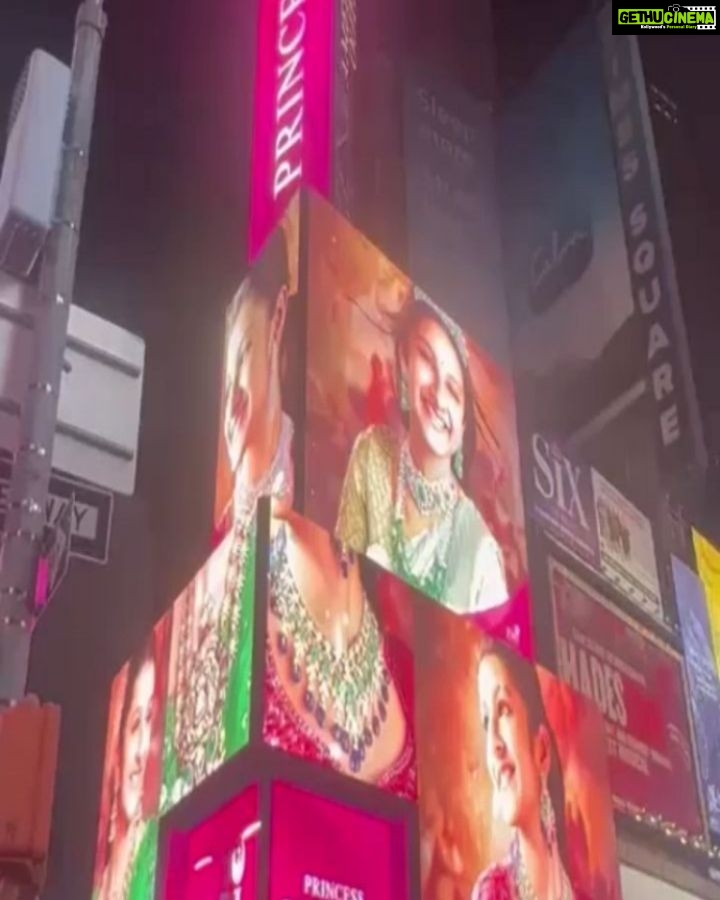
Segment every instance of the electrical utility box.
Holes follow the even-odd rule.
[[[20,279],[31,275],[52,223],[65,124],[70,96],[70,68],[44,51],[35,49],[29,58],[16,89],[11,108],[7,139],[0,183],[0,268]]]

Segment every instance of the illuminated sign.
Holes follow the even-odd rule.
[[[333,42],[333,0],[260,0],[256,63],[249,235],[249,255],[253,259],[278,221],[291,196],[300,184],[308,184],[322,193],[327,193],[330,181],[331,103],[331,66]]]
[[[654,401],[661,457],[669,469],[688,458],[702,462],[704,452],[687,353],[687,339],[685,335],[655,151],[636,46],[630,37],[617,39],[609,35],[607,27],[603,30],[606,75],[609,95],[609,111],[614,140],[620,202],[624,223],[633,294],[645,341],[645,377]]]

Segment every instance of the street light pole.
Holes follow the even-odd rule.
[[[107,21],[102,0],[84,0],[78,10],[71,74],[70,96],[58,177],[56,212],[43,254],[38,291],[38,306],[34,326],[34,342],[30,381],[22,407],[18,446],[7,501],[4,542],[0,554],[0,702],[16,702],[25,694],[34,619],[34,601],[40,546],[45,524],[45,511],[52,465],[52,454],[70,306],[72,299],[100,58]]]

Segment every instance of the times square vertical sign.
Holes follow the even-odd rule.
[[[259,0],[254,93],[249,230],[249,260],[254,258],[283,213],[289,199],[301,185],[308,185],[326,196],[330,190],[332,126],[331,114],[334,35],[333,17],[334,0]]]

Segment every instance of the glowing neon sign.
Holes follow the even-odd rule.
[[[252,260],[280,217],[288,200],[301,184],[308,184],[324,194],[329,192],[330,169],[333,33],[333,0],[259,0],[257,57],[256,61],[249,230],[249,253]]]

